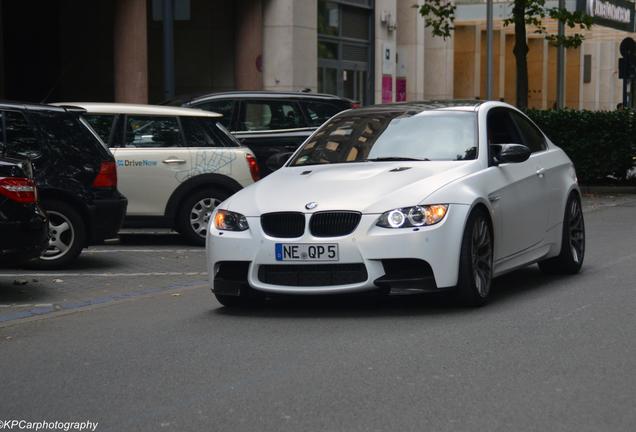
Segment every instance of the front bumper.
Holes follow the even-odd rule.
[[[293,239],[274,238],[267,235],[261,229],[259,217],[248,217],[249,230],[241,232],[220,231],[210,228],[206,244],[208,269],[212,291],[222,294],[231,294],[230,285],[237,289],[244,284],[258,291],[285,294],[324,294],[347,293],[378,289],[386,278],[386,260],[421,260],[429,265],[434,279],[434,287],[441,289],[455,286],[457,281],[461,243],[465,223],[470,209],[468,205],[451,204],[444,220],[436,225],[418,228],[386,229],[375,225],[379,216],[375,214],[363,215],[359,224],[352,234],[341,237],[314,237],[307,230],[302,237]],[[300,265],[312,264],[316,268],[321,265],[329,265],[335,263],[281,262],[276,260],[275,243],[337,243],[339,247],[339,264],[363,264],[367,275],[363,281],[334,285],[309,284],[283,285],[263,282],[263,273],[259,274],[260,266]],[[221,265],[227,262],[245,264],[245,281],[235,278],[221,286],[216,277]],[[307,226],[311,214],[306,214]]]

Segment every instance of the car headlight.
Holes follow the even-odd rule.
[[[246,231],[249,227],[247,220],[243,215],[238,213],[220,209],[216,211],[214,218],[214,227],[219,230],[232,231]]]
[[[436,205],[426,205],[409,207],[390,210],[381,215],[376,225],[385,228],[406,228],[433,225],[441,221],[446,215],[448,208],[448,204],[438,204]]]

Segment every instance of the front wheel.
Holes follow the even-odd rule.
[[[486,303],[491,289],[493,261],[493,236],[488,217],[485,211],[478,209],[471,214],[466,225],[462,241],[458,279],[458,284],[456,288],[456,299],[462,304],[468,306],[480,306]]]
[[[566,207],[563,220],[562,241],[561,250],[559,256],[542,261],[538,263],[539,267],[544,273],[551,274],[575,274],[579,272],[582,265],[585,253],[585,230],[584,221],[580,198],[576,193],[572,193],[569,198]]]
[[[216,207],[229,196],[227,193],[213,188],[207,188],[194,192],[184,200],[178,215],[177,225],[179,231],[189,243],[201,246],[205,245],[205,241],[210,217]]]

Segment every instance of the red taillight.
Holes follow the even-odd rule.
[[[101,164],[99,172],[95,178],[93,182],[92,187],[97,188],[117,188],[117,175],[115,162],[103,161]]]
[[[246,158],[252,178],[254,181],[258,181],[260,178],[260,169],[256,160],[251,154],[246,154]]]
[[[362,105],[358,102],[352,102],[351,107],[353,109],[361,108]]]
[[[37,190],[34,181],[27,178],[5,177],[0,177],[0,195],[4,196],[13,201],[20,203],[33,203],[37,202]]]

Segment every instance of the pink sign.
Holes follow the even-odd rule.
[[[402,102],[406,101],[406,85],[407,81],[405,77],[397,77],[396,80],[396,102]]]
[[[393,89],[392,82],[393,84],[393,79],[391,75],[382,75],[382,103],[388,103],[393,102]]]

